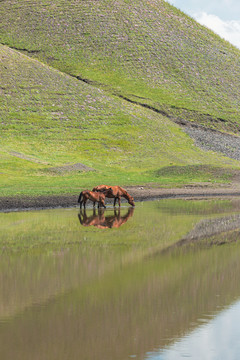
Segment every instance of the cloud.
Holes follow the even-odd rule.
[[[240,21],[234,20],[227,21],[223,21],[222,19],[215,15],[204,13],[206,12],[203,12],[195,14],[192,16],[201,24],[209,28],[226,40],[227,40],[234,45],[239,48],[240,48]]]
[[[217,16],[221,19],[225,21],[230,20],[239,20],[240,8],[240,0],[200,0],[202,1],[196,0],[166,0],[170,3],[185,12],[191,16],[195,13],[199,13],[204,12],[208,14],[213,14]]]

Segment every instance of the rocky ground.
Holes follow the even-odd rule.
[[[216,130],[210,129],[192,122],[178,119],[179,120],[174,121],[179,124],[182,128],[190,137],[194,139],[196,145],[201,148],[205,150],[217,152],[221,153],[228,157],[236,160],[240,160],[240,137],[218,131]]]

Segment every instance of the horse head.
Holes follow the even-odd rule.
[[[129,195],[128,202],[130,205],[135,206],[134,199],[133,197]]]

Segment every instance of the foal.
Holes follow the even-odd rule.
[[[90,190],[85,190],[81,192],[78,199],[78,203],[80,203],[80,210],[82,207],[82,203],[84,207],[85,210],[87,200],[91,200],[93,203],[93,207],[95,207],[95,203],[98,202],[98,208],[100,208],[101,204],[105,209],[106,207],[104,202],[105,198],[105,197],[104,193],[89,191]]]

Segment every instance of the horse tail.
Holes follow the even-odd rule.
[[[80,203],[82,195],[82,192],[81,192],[78,199],[78,203]]]

